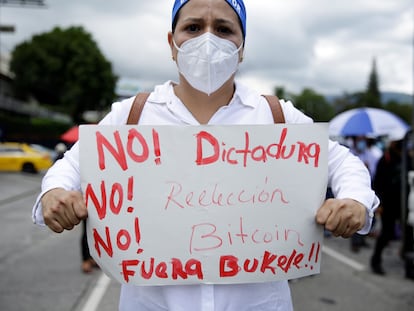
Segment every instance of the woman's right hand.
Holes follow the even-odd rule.
[[[79,224],[81,220],[86,219],[88,215],[87,212],[86,204],[81,192],[77,191],[68,191],[61,188],[55,188],[45,193],[41,198],[42,210],[45,224],[52,230],[55,232],[60,233],[64,231],[73,229],[75,225]]]

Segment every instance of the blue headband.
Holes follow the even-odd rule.
[[[243,35],[245,38],[246,34],[246,8],[245,8],[243,0],[226,0],[226,1],[234,10],[237,14],[242,25]],[[177,14],[181,8],[181,7],[185,5],[189,0],[175,0],[172,12],[172,22],[174,23]]]

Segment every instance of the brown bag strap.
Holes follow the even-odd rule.
[[[130,110],[130,112],[127,120],[127,124],[138,124],[143,108],[150,94],[151,93],[138,93],[135,98]],[[274,121],[274,123],[285,123],[285,119],[279,100],[277,96],[271,95],[263,95],[267,101],[271,109]]]
[[[274,121],[274,123],[285,123],[285,119],[284,116],[278,97],[273,95],[263,95],[266,99],[268,102],[271,109]]]
[[[151,93],[138,93],[135,98],[130,110],[129,115],[127,120],[127,124],[138,124],[142,111],[147,100],[150,94]]]

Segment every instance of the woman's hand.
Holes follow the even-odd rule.
[[[363,228],[366,218],[366,208],[360,203],[351,199],[327,199],[317,212],[316,217],[316,222],[324,226],[328,230],[332,232],[334,236],[338,237],[339,236],[346,238],[351,237],[354,233]]]
[[[81,192],[75,191],[68,191],[61,188],[55,188],[45,193],[41,199],[43,216],[45,224],[52,230],[58,233],[60,233],[65,230],[69,230],[73,229],[75,225],[79,224],[81,220],[87,218],[87,210],[85,202]]]

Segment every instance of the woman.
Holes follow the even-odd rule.
[[[172,30],[168,35],[168,42],[171,48],[172,58],[177,64],[179,72],[179,83],[168,82],[155,88],[148,99],[140,118],[139,124],[215,125],[220,124],[272,124],[273,118],[268,104],[263,97],[234,80],[239,63],[243,60],[244,42],[246,34],[246,11],[242,0],[176,0],[173,7]],[[229,285],[152,286],[143,287],[122,285],[119,310],[293,310],[288,281],[266,283]],[[338,144],[329,142],[329,183],[336,198],[327,200],[316,214],[316,222],[323,225],[336,236],[349,237],[355,232],[368,233],[373,213],[378,204],[378,200],[370,187],[370,178],[367,170],[359,160]],[[37,223],[44,223],[57,232],[71,229],[87,216],[85,204],[80,191],[78,149],[77,143],[47,174],[43,180],[42,191],[34,208],[34,218]],[[99,124],[126,124],[133,97],[121,103],[114,103],[111,111]],[[292,103],[281,100],[281,104],[286,123],[309,123],[313,121],[293,107]]]

